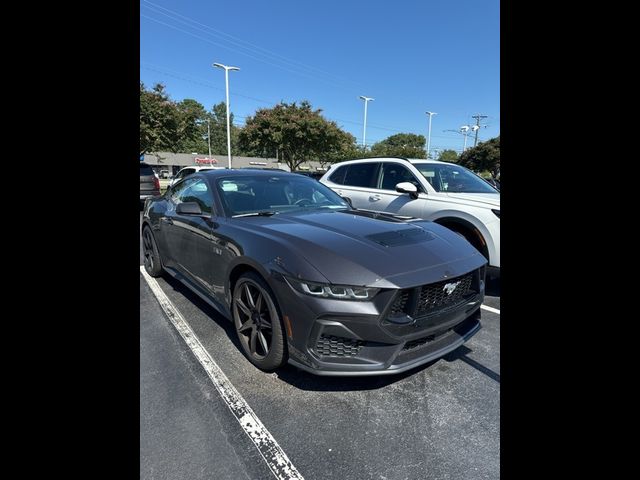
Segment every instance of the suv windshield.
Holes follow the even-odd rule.
[[[257,175],[253,176],[240,175],[236,176],[226,176],[217,180],[216,185],[227,211],[231,216],[244,215],[262,212],[279,213],[285,211],[320,208],[333,209],[345,209],[350,208],[347,202],[326,186],[310,178],[296,175]]]
[[[430,184],[437,192],[462,193],[500,193],[480,177],[463,167],[455,165],[443,164],[432,164],[418,163],[414,165]]]

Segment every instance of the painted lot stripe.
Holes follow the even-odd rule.
[[[492,308],[494,307],[487,306],[483,304],[482,306],[481,304],[481,308],[488,311],[493,313],[500,314],[500,310],[498,309]]]
[[[282,480],[304,480],[302,476],[273,437],[213,359],[204,348],[195,334],[184,318],[163,291],[157,281],[145,271],[144,266],[140,266],[141,273],[154,294],[164,312],[202,365],[222,398],[258,450],[277,479]]]

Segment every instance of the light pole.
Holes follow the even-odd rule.
[[[365,105],[364,112],[364,116],[363,137],[363,150],[366,150],[366,133],[367,111],[367,106],[369,101],[373,101],[374,99],[369,97],[363,96],[358,97],[363,100],[364,100],[364,107]]]
[[[231,169],[231,150],[230,127],[230,116],[229,93],[229,87],[228,72],[231,70],[241,70],[237,67],[232,66],[228,66],[218,63],[214,63],[212,67],[223,68],[225,71],[226,97],[226,109],[227,131],[228,159],[228,168]]]
[[[468,132],[470,127],[466,125],[460,127],[460,131],[462,132],[464,138],[463,151],[462,150],[463,154],[466,149],[467,139]]]
[[[430,115],[429,116],[428,134],[427,147],[427,158],[429,158],[430,148],[431,125],[432,120],[432,116],[438,114],[434,112],[427,111],[426,114]]]
[[[207,118],[208,130],[208,144],[209,160],[211,157],[211,151],[210,132],[210,120],[211,119]]]

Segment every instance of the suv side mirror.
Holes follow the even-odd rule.
[[[177,205],[176,210],[177,214],[192,215],[202,215],[203,213],[199,204],[195,202],[185,202]]]
[[[418,198],[418,194],[417,187],[413,184],[409,182],[401,182],[396,185],[396,191],[400,193],[408,193],[409,195],[412,199],[416,199]]]

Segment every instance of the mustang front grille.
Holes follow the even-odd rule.
[[[474,287],[474,275],[478,272],[471,272],[465,275],[414,288],[402,290],[396,298],[389,311],[389,316],[402,315],[408,315],[412,317],[419,317],[451,307],[463,302],[471,294],[478,292]]]

